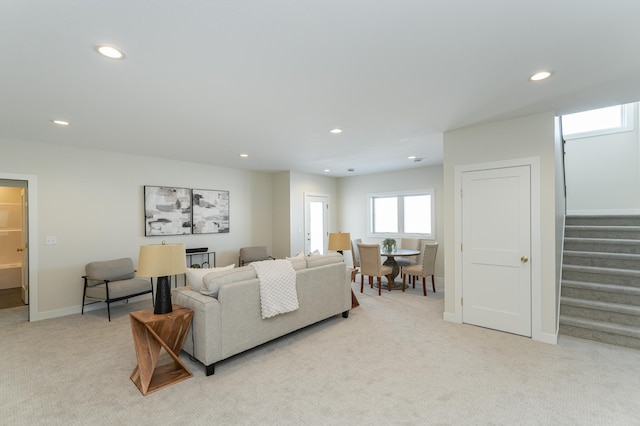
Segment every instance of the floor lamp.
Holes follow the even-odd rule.
[[[172,312],[171,291],[169,280],[169,276],[186,273],[186,252],[184,244],[162,244],[160,245],[144,245],[140,247],[138,263],[137,275],[144,277],[157,277],[156,296],[156,300],[154,310],[154,314],[166,314]]]

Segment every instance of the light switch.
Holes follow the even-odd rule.
[[[45,245],[53,245],[57,244],[57,236],[46,236],[45,241]]]

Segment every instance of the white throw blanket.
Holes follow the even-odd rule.
[[[263,320],[276,315],[297,310],[299,306],[296,288],[296,273],[290,261],[283,259],[278,260],[269,260],[254,262],[251,263],[255,270],[260,283],[261,312]]]

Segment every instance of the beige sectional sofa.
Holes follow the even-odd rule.
[[[192,325],[185,340],[183,350],[205,365],[207,376],[213,374],[215,363],[274,339],[338,314],[347,319],[351,305],[351,293],[350,278],[341,255],[335,253],[322,256],[311,256],[290,258],[296,275],[296,287],[299,305],[297,310],[262,320],[259,284],[254,268],[250,265],[229,270],[216,271],[204,276],[201,289],[182,287],[173,290],[173,302],[192,309],[194,313]]]

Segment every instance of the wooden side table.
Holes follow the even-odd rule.
[[[154,314],[153,308],[137,311],[130,313],[130,319],[137,360],[137,364],[130,377],[143,395],[153,392],[180,381],[190,378],[192,374],[180,360],[179,355],[193,317],[193,310],[174,304],[172,312],[167,314]],[[161,349],[163,347],[171,358],[170,362],[157,367]]]

